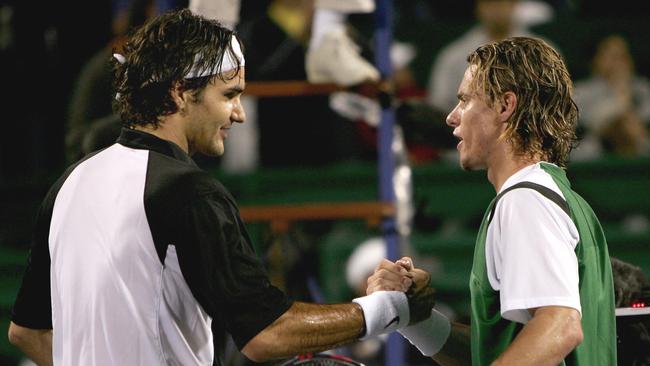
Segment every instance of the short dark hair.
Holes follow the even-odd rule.
[[[467,57],[469,64],[477,66],[474,72],[474,88],[483,92],[490,106],[507,91],[513,92],[517,97],[518,102],[517,107],[510,119],[504,136],[512,145],[516,154],[532,158],[540,157],[559,166],[565,167],[569,152],[577,145],[576,129],[578,114],[578,107],[572,98],[573,86],[567,67],[558,52],[542,40],[528,37],[514,37],[487,44],[480,47]]]
[[[236,34],[219,23],[193,14],[187,9],[165,13],[151,20],[135,31],[125,45],[123,55],[125,59],[123,63],[113,58],[114,86],[117,95],[113,103],[115,109],[120,115],[124,126],[129,127],[136,125],[159,125],[161,117],[177,112],[178,108],[171,96],[172,89],[178,85],[191,92],[196,99],[215,76],[223,80],[229,76],[234,77],[239,71],[241,64],[232,47],[231,39]],[[226,53],[238,62],[235,71],[227,76],[222,74],[186,79],[185,77],[192,69],[211,70],[219,68]]]

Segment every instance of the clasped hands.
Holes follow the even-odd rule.
[[[435,290],[429,286],[431,278],[428,272],[414,267],[411,257],[404,257],[394,262],[384,259],[375,269],[373,274],[368,278],[366,293],[368,295],[378,291],[398,291],[405,292],[409,303],[410,317],[410,324],[415,324],[429,317],[435,304],[434,294]]]

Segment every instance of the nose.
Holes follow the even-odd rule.
[[[238,98],[236,98],[234,107],[231,116],[231,121],[234,123],[244,123],[246,119],[246,113],[243,105],[242,100],[239,96]]]
[[[452,127],[456,127],[459,125],[460,121],[458,110],[458,104],[448,115],[446,119],[446,123],[447,125]]]

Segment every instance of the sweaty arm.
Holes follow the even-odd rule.
[[[522,329],[508,349],[494,362],[492,366],[507,365],[545,365],[554,366],[560,363],[580,342],[582,338],[580,319],[580,313],[573,308],[550,306],[541,308],[531,311],[533,317]],[[431,357],[442,366],[471,365],[470,326],[452,322],[451,334],[441,351]]]
[[[544,365],[553,366],[558,365],[583,339],[580,314],[576,309],[558,306],[548,306],[532,310],[533,317],[523,328],[509,347],[499,357],[492,366],[507,365]]]
[[[301,353],[314,352],[335,348],[340,345],[354,341],[363,335],[365,329],[363,311],[357,303],[325,305],[295,302],[290,308],[270,325],[250,340],[242,350],[245,355],[252,360],[259,362],[265,360],[286,357]]]
[[[406,325],[417,323],[429,317],[433,306],[433,290],[428,287],[429,278],[428,275],[412,279],[408,276],[404,281],[404,286],[386,291],[369,291],[368,296],[356,299],[350,304],[321,305],[304,303],[296,303],[274,322],[253,338],[241,351],[248,357],[258,361],[290,356],[299,353],[322,351],[359,339],[360,337],[385,333],[393,329],[403,329]],[[408,289],[412,282],[416,285],[406,295],[401,291]]]
[[[324,305],[301,303],[295,303],[281,316],[249,341],[242,351],[247,357],[259,362],[303,353],[327,350],[360,338],[363,339],[401,329],[407,329],[409,324],[417,323],[429,317],[434,304],[432,294],[426,291],[415,291],[408,295],[398,291],[381,291],[366,296],[354,299],[352,303],[346,304]]]

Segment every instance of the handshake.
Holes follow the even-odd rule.
[[[393,263],[385,259],[377,266],[372,275],[368,278],[367,295],[353,300],[362,307],[365,319],[366,331],[361,340],[396,330],[414,345],[424,356],[431,356],[439,352],[450,334],[450,324],[448,319],[442,314],[433,309],[435,303],[434,296],[435,290],[429,286],[430,282],[430,276],[427,272],[420,269],[414,268],[411,258],[405,257]]]

